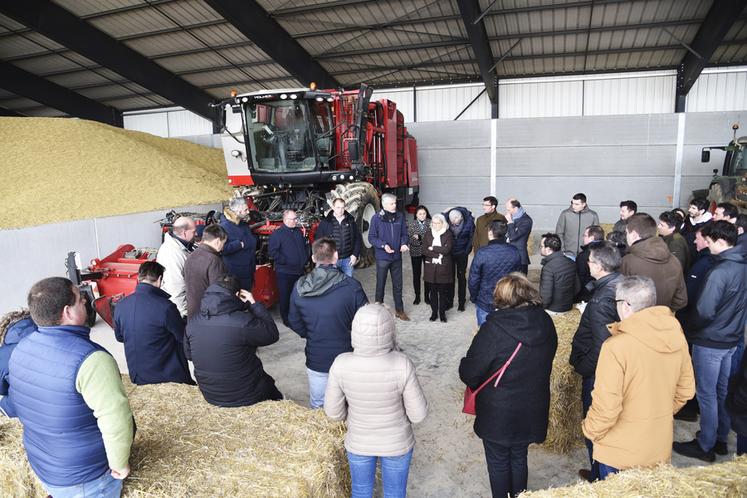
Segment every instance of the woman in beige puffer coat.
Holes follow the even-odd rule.
[[[372,497],[377,460],[381,458],[384,498],[406,497],[407,476],[415,442],[411,424],[421,422],[426,417],[428,405],[418,381],[413,363],[406,355],[396,349],[394,316],[381,304],[369,304],[359,309],[352,323],[351,340],[354,351],[338,355],[329,371],[324,408],[327,416],[335,420],[346,420],[348,427],[345,443],[351,472],[353,498]]]

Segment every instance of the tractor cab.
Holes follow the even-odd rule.
[[[735,123],[732,127],[733,137],[727,146],[709,147],[702,148],[701,162],[709,162],[711,149],[720,150],[725,152],[723,165],[719,174],[719,169],[713,169],[714,176],[710,183],[707,195],[714,205],[721,202],[731,202],[738,206],[741,211],[747,210],[747,136],[737,137],[739,125]],[[698,190],[693,194],[699,194]]]

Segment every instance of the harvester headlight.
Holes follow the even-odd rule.
[[[323,102],[324,99],[321,97],[316,97],[315,101],[316,100],[318,102]]]
[[[290,97],[290,99],[294,100],[297,99],[297,95],[295,94],[291,94]]]
[[[354,178],[353,174],[352,176],[351,174],[349,177],[349,181],[350,180],[352,181]]]
[[[232,156],[236,158],[237,158],[241,157],[242,153],[240,150],[232,150],[231,153]]]
[[[331,97],[328,97],[327,100],[327,102],[331,102],[330,103],[334,101],[335,100]]]
[[[336,181],[337,180],[337,176],[335,175],[334,175],[331,177],[332,181]]]
[[[283,99],[283,100],[288,98],[288,95],[284,93],[280,95],[280,98]]]
[[[243,97],[242,100],[243,104],[244,103],[248,102],[248,98],[247,97]]]

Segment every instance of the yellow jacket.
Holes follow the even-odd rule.
[[[673,415],[696,393],[692,364],[683,332],[669,307],[656,306],[639,311],[626,319],[608,326],[612,336],[604,342],[598,360],[591,406],[582,425],[583,432],[593,443],[593,456],[595,460],[618,469],[640,466],[648,466],[670,461],[673,438]]]

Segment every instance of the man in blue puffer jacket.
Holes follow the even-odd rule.
[[[502,277],[514,271],[519,271],[521,266],[521,258],[518,248],[506,243],[507,222],[499,220],[491,222],[488,232],[489,243],[479,249],[473,259],[469,274],[469,283],[470,299],[476,306],[476,312],[478,327],[484,323],[488,315],[494,308],[493,293],[497,283]]]
[[[466,274],[469,255],[472,249],[472,240],[474,235],[475,227],[474,217],[470,211],[463,207],[456,207],[443,214],[449,221],[449,226],[454,238],[454,246],[452,252],[452,269],[458,289],[458,311],[464,311],[466,302]],[[452,308],[454,299],[454,283],[452,283],[447,300],[447,309]]]
[[[256,238],[252,232],[250,226],[242,218],[249,212],[245,198],[232,198],[219,223],[227,231],[228,237],[221,253],[225,265],[230,273],[238,278],[242,288],[250,292],[252,291],[254,275],[256,266]]]
[[[31,333],[37,330],[36,325],[29,316],[28,312],[14,312],[11,316],[7,316],[10,322],[3,330],[0,330],[0,412],[9,417],[16,417],[15,411],[7,396],[9,387],[8,380],[8,366],[12,352],[21,340]]]

